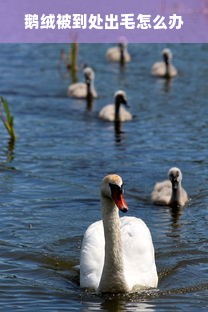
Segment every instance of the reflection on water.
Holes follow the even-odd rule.
[[[122,122],[118,121],[120,120],[115,120],[114,123],[115,139],[116,142],[119,143],[120,143],[122,139],[122,135],[124,132],[122,130]]]
[[[179,207],[174,207],[176,208],[170,208],[170,212],[172,219],[172,226],[174,227],[178,227],[179,225],[179,219],[183,211],[183,208]]]
[[[15,153],[14,155],[15,145],[15,141],[11,139],[8,140],[8,145],[7,158],[7,162],[12,162],[13,158],[14,160]]]
[[[170,92],[172,81],[172,79],[170,78],[168,79],[164,79],[163,91],[166,93]]]
[[[94,100],[92,94],[89,92],[86,99],[86,107],[87,111],[92,111],[93,109],[94,104]]]
[[[3,45],[0,50],[1,84],[1,95],[8,99],[14,116],[17,139],[15,145],[10,142],[5,131],[1,131],[0,168],[0,192],[1,196],[0,207],[1,230],[0,242],[1,266],[0,283],[1,299],[0,308],[11,310],[34,311],[38,310],[55,311],[189,311],[207,311],[207,249],[208,245],[207,232],[207,210],[208,200],[207,183],[208,169],[207,102],[207,45],[167,45],[173,50],[175,63],[180,72],[179,76],[171,80],[154,79],[149,72],[156,57],[165,46],[161,44],[132,44],[128,46],[133,60],[122,68],[117,64],[107,63],[105,56],[108,45],[79,45],[79,64],[88,64],[96,70],[96,87],[100,97],[95,101],[77,100],[66,97],[66,91],[71,79],[63,62],[59,64],[61,48],[67,51],[69,45]],[[159,286],[156,291],[126,296],[103,296],[85,292],[79,288],[79,258],[82,236],[89,225],[100,218],[99,189],[100,182],[104,175],[110,172],[116,172],[123,177],[129,209],[128,214],[144,219],[152,234],[156,255],[156,262],[159,275]],[[154,182],[163,178],[162,173],[175,166],[182,168],[184,186],[192,200],[181,210],[153,206],[150,200],[150,195]],[[126,123],[104,123],[98,117],[98,113],[103,106],[112,99],[112,95],[121,88],[127,92],[132,114],[137,117]],[[82,70],[76,73],[82,81]]]
[[[89,311],[100,311],[98,310],[112,312],[133,311],[131,312],[138,311],[143,311],[147,310],[152,312],[155,311],[154,306],[155,305],[147,302],[147,298],[152,295],[145,293],[144,294],[136,295],[130,294],[132,295],[105,295],[101,296],[101,295],[97,296],[92,305],[92,300],[87,299],[83,297],[83,306],[81,310],[82,312]]]
[[[118,299],[118,298],[116,299],[106,300],[102,303],[100,308],[104,311],[114,312],[125,311],[133,311],[131,312],[138,311],[138,310],[141,311],[147,310],[151,312],[155,311],[155,310],[152,304],[150,304],[142,302],[142,299],[139,303],[139,301],[135,302],[134,300],[128,302],[128,300],[124,299]]]

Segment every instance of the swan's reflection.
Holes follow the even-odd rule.
[[[94,99],[91,93],[90,92],[87,94],[86,101],[86,110],[88,111],[92,111],[94,104]]]
[[[164,93],[169,93],[171,89],[172,81],[172,79],[170,78],[168,79],[164,79],[163,88],[162,89]]]
[[[143,298],[135,298],[131,299],[130,296],[126,297],[122,297],[118,295],[112,295],[111,297],[105,298],[101,303],[98,299],[98,301],[93,301],[83,302],[83,307],[80,312],[98,311],[113,312],[133,312],[144,311],[152,312],[156,311],[154,305],[147,302],[146,301],[145,303]],[[139,297],[140,296],[136,294],[136,296],[138,296]]]
[[[132,312],[137,311],[143,311],[148,310],[148,312],[154,312],[155,310],[153,305],[143,302],[141,302],[137,299],[135,302],[130,300],[130,301],[125,302],[127,301],[124,299],[116,298],[111,299],[113,300],[105,300],[101,305],[101,309],[105,310],[103,311],[116,312],[122,312],[127,311]]]
[[[180,227],[179,220],[179,219],[182,214],[182,212],[183,208],[179,207],[174,207],[176,208],[170,208],[170,212],[172,219],[172,226],[176,228]]]
[[[125,133],[121,130],[121,126],[122,122],[121,124],[120,120],[116,120],[115,122],[114,120],[114,127],[115,139],[116,143],[120,143],[122,140],[122,134]]]

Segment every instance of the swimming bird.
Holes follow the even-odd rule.
[[[161,182],[157,182],[154,187],[151,196],[152,202],[158,205],[164,205],[169,206],[175,208],[179,207],[183,207],[188,201],[188,196],[181,184],[182,178],[182,174],[180,169],[176,167],[174,167],[169,170],[168,174],[169,180],[166,180]]]
[[[124,91],[120,90],[119,90],[115,93],[114,97],[115,103],[113,104],[109,104],[103,107],[99,113],[99,118],[103,119],[107,121],[122,121],[120,122],[129,121],[133,119],[132,114],[124,108],[121,104],[128,106],[126,93]]]
[[[166,48],[162,51],[163,61],[159,62],[157,62],[154,64],[153,64],[151,72],[152,72],[152,75],[168,79],[174,77],[178,74],[177,70],[171,62],[172,62],[172,53],[170,49]]]
[[[113,62],[118,62],[122,65],[131,61],[131,57],[127,49],[127,45],[126,41],[122,39],[118,44],[118,46],[112,47],[107,50],[106,55],[107,60]]]
[[[85,67],[83,71],[85,79],[85,83],[83,82],[79,82],[71,84],[68,88],[67,92],[68,96],[74,97],[77,98],[85,98],[90,97],[95,98],[97,97],[97,93],[95,89],[94,84],[95,75],[93,69],[90,67]]]
[[[101,198],[102,220],[92,223],[85,232],[81,247],[80,268],[80,287],[87,288],[103,293],[107,292],[112,293],[124,293],[137,291],[146,288],[152,288],[157,287],[158,279],[155,262],[154,249],[150,232],[147,226],[141,219],[134,217],[125,217],[119,218],[119,210],[125,213],[129,209],[124,198],[123,183],[122,178],[115,174],[109,174],[103,180],[101,186]]]

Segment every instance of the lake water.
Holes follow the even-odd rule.
[[[162,79],[158,79],[150,75],[150,69],[153,63],[161,58],[161,50],[166,46],[162,44],[129,44],[129,50],[132,56],[132,62],[122,69],[116,64],[108,63],[105,58],[105,50],[111,45],[103,44],[79,44],[79,80],[83,80],[81,67],[87,63],[94,68],[96,74],[95,85],[100,97],[93,103],[91,110],[87,109],[85,101],[68,98],[65,94],[71,79],[60,60],[60,52],[63,48],[68,54],[69,44],[9,44],[0,46],[0,94],[8,100],[14,119],[17,138],[15,146],[11,146],[6,130],[0,122],[0,223],[0,311],[155,311],[208,311],[208,117],[208,44],[168,44],[174,55],[173,61],[179,72],[179,76],[168,83]],[[156,261],[159,277],[158,290],[123,296],[101,296],[81,290],[79,286],[79,272],[76,267],[79,263],[80,246],[83,235],[88,225],[100,218],[99,189],[101,179],[111,171],[122,175],[125,185],[125,197],[129,207],[128,214],[142,218],[151,230],[156,254]],[[168,207],[155,207],[150,200],[150,195],[155,182],[166,179],[168,169],[172,166],[178,166],[183,171],[183,185],[190,197],[190,203],[177,214],[173,214]],[[113,124],[98,119],[98,112],[106,104],[112,102],[113,93],[119,89],[123,89],[127,92],[131,112],[135,115],[134,120],[122,125],[123,133],[116,135]]]

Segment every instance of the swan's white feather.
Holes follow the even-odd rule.
[[[106,53],[106,58],[109,60],[107,61],[115,62],[119,62],[120,60],[121,55],[120,48],[118,47],[112,47],[108,49]],[[131,61],[131,57],[127,50],[125,50],[124,53],[124,62],[127,63]]]
[[[100,118],[107,121],[114,121],[115,119],[115,104],[109,104],[105,106],[104,106],[99,113],[99,118]],[[119,118],[121,122],[128,121],[132,120],[132,116],[130,112],[129,112],[122,106],[120,106],[119,111]]]
[[[140,219],[133,217],[120,217],[121,225],[121,234],[124,265],[124,274],[128,288],[135,291],[137,288],[150,287],[156,287],[158,279],[155,263],[154,253],[154,249],[150,232],[145,223]],[[81,250],[80,269],[80,286],[86,288],[98,289],[104,263],[104,249],[105,245],[103,225],[102,219],[89,226],[84,236]]]
[[[155,204],[162,205],[167,205],[170,201],[171,196],[172,192],[172,185],[170,181],[168,180],[164,180],[166,181],[158,182],[156,183],[152,192],[151,196],[152,200]]]
[[[67,92],[68,96],[80,98],[86,98],[87,94],[87,88],[86,83],[80,82],[76,82],[78,83],[74,83],[69,86]]]
[[[139,289],[142,287],[156,287],[158,280],[156,268],[155,264],[154,249],[150,232],[148,228],[144,222],[140,219],[135,217],[122,217],[121,220],[121,228],[123,249],[124,263],[124,274],[129,288],[134,290]]]
[[[152,75],[160,77],[163,77],[166,73],[166,67],[164,62],[155,62],[157,63],[153,64],[151,71]],[[170,64],[169,67],[169,73],[171,77],[173,77],[177,76],[178,73],[177,70],[173,64]]]
[[[101,220],[96,222],[95,222],[88,227],[85,233],[83,238],[81,250],[80,265],[80,286],[84,288],[98,289],[99,284],[103,268],[104,262],[104,250],[105,242],[104,238],[103,221]]]
[[[81,98],[86,98],[87,96],[88,91],[86,82],[77,82],[68,86],[67,92],[68,96],[75,97],[73,98],[78,98],[83,99]],[[83,72],[86,81],[87,77],[90,82],[90,91],[93,98],[97,98],[97,93],[94,87],[94,82],[95,76],[94,72],[91,67],[87,67],[85,68],[84,68]]]
[[[188,195],[184,188],[183,188],[181,184],[182,178],[182,174],[180,169],[176,167],[172,167],[168,172],[169,180],[165,180],[161,182],[157,182],[155,185],[151,194],[151,198],[154,204],[159,205],[170,205],[170,206],[178,204],[180,206],[184,206],[188,201]],[[171,180],[171,176],[174,176],[178,181],[178,185],[177,192],[174,196],[173,192],[173,188]]]

